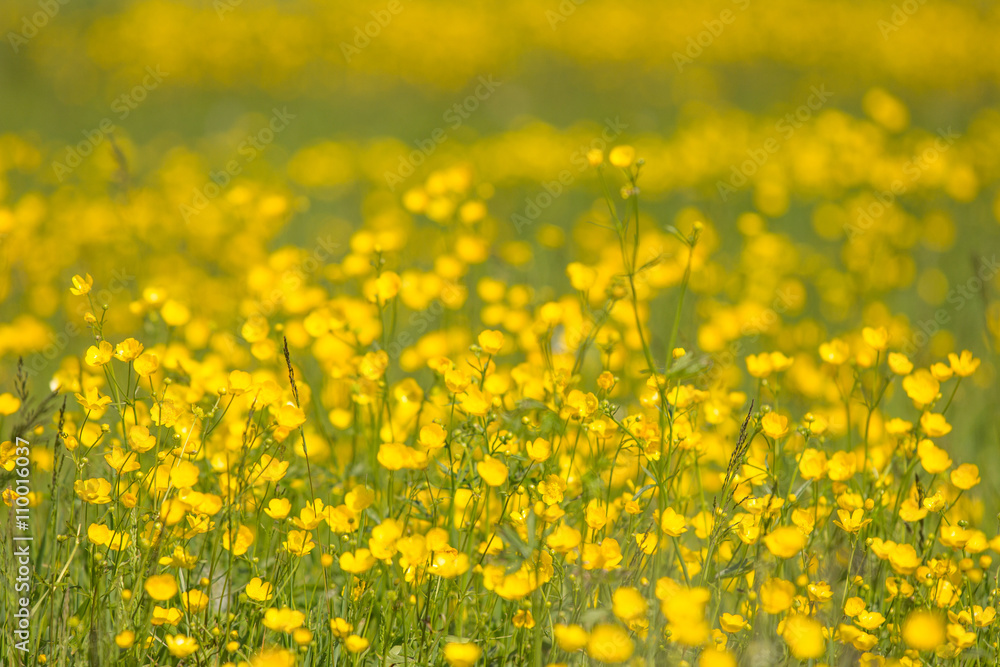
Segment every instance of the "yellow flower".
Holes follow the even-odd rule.
[[[222,545],[224,549],[231,550],[234,556],[244,555],[255,540],[255,536],[250,527],[243,525],[239,525],[234,534],[227,530],[223,533],[222,540]]]
[[[96,387],[92,387],[86,390],[85,394],[76,393],[75,397],[81,406],[88,411],[101,411],[112,402],[112,398],[105,396],[101,396]]]
[[[157,601],[165,601],[170,599],[176,595],[178,589],[174,577],[170,574],[153,575],[145,580],[144,589],[151,598]]]
[[[289,634],[298,628],[302,626],[305,620],[305,616],[302,612],[285,607],[279,609],[273,607],[266,610],[263,621],[264,626],[272,630]]]
[[[735,633],[740,631],[747,626],[747,622],[743,616],[737,614],[723,613],[719,619],[720,626],[726,633]]]
[[[267,582],[262,581],[260,577],[255,577],[250,580],[245,589],[246,594],[250,599],[261,602],[267,602],[273,597],[274,589],[273,585]]]
[[[154,447],[156,443],[156,438],[149,433],[147,427],[143,426],[133,426],[129,429],[128,436],[128,441],[130,446],[134,451],[142,453],[148,451]]]
[[[285,550],[294,555],[304,556],[311,552],[317,544],[311,540],[312,536],[308,531],[293,530],[288,533],[286,541],[283,544]]]
[[[377,561],[372,555],[369,549],[364,548],[360,548],[355,552],[345,552],[340,556],[339,563],[342,570],[354,574],[360,574],[368,570],[375,565]]]
[[[144,348],[140,342],[133,338],[127,338],[115,347],[114,356],[121,361],[128,362],[135,360],[142,352]]]
[[[492,487],[498,487],[504,484],[508,477],[509,472],[507,466],[500,460],[487,455],[481,462],[477,463],[477,471],[485,483]]]
[[[761,586],[759,595],[762,609],[769,614],[779,614],[790,608],[792,605],[795,593],[795,586],[791,582],[776,578],[770,578]]]
[[[950,473],[950,479],[952,484],[957,488],[963,490],[967,490],[971,489],[980,483],[979,467],[974,464],[962,464]]]
[[[903,388],[909,398],[913,401],[917,408],[921,408],[932,403],[936,400],[940,390],[940,385],[938,381],[929,370],[924,369],[920,369],[915,372],[905,377],[902,383]]]
[[[788,419],[773,412],[769,412],[762,417],[761,426],[765,434],[773,438],[778,438],[782,437],[788,433]]]
[[[920,459],[921,464],[928,473],[935,474],[943,472],[951,467],[952,461],[945,451],[937,447],[930,439],[924,439],[919,442],[917,448],[917,453]]]
[[[881,351],[886,349],[888,338],[888,330],[884,327],[873,328],[869,327],[862,328],[862,337],[867,344],[874,349]]]
[[[360,636],[355,634],[351,634],[344,640],[344,644],[348,651],[355,654],[363,652],[369,648],[369,640]]]
[[[677,537],[683,534],[687,530],[685,517],[677,513],[673,509],[668,507],[661,513],[660,523],[662,531],[671,537]]]
[[[859,626],[867,630],[872,630],[876,629],[885,623],[885,618],[881,613],[870,611],[862,611],[856,616],[855,621]]]
[[[8,392],[0,394],[0,415],[8,416],[15,413],[20,408],[21,402],[19,398]]]
[[[94,478],[86,480],[76,480],[74,483],[74,491],[81,499],[88,503],[98,505],[110,503],[112,487],[111,483],[102,478]]]
[[[411,448],[401,443],[383,443],[379,448],[376,460],[385,468],[392,471],[404,469],[418,470],[425,468],[429,460],[426,452]]]
[[[737,661],[733,654],[722,648],[716,648],[710,647],[703,650],[699,656],[698,663],[698,667],[737,667]]]
[[[90,346],[87,350],[85,356],[85,360],[88,365],[95,366],[101,366],[110,362],[114,354],[114,347],[107,341],[100,341],[97,346]]]
[[[168,650],[172,656],[179,658],[186,658],[198,650],[199,646],[193,638],[180,634],[176,635],[167,635],[165,640]]]
[[[822,657],[825,652],[825,639],[823,626],[813,618],[800,614],[793,614],[784,620],[782,636],[794,657],[800,660],[810,660]]]
[[[145,352],[133,361],[133,367],[138,375],[142,377],[147,377],[156,372],[159,367],[159,359],[155,353]]]
[[[560,649],[567,652],[572,653],[580,650],[586,646],[588,641],[588,634],[584,628],[579,625],[568,625],[558,624],[554,626],[553,632],[556,642]]]
[[[203,611],[208,605],[210,601],[208,595],[197,589],[184,592],[181,596],[182,605],[187,612],[192,613],[197,613]]]
[[[636,589],[632,587],[623,587],[616,590],[612,597],[613,613],[622,621],[626,623],[645,616],[648,608],[647,602],[640,592]]]
[[[746,366],[750,375],[757,378],[766,378],[772,373],[773,367],[770,354],[762,353],[758,355],[748,355],[745,359]]]
[[[134,644],[135,634],[132,630],[125,630],[115,636],[114,640],[116,645],[121,649],[128,649]]]
[[[471,667],[478,661],[482,654],[482,649],[475,644],[470,642],[450,642],[445,645],[444,653],[446,660],[451,667]]]
[[[279,426],[291,430],[300,427],[306,420],[305,415],[301,408],[291,404],[280,405],[276,412],[275,419]]]
[[[808,448],[803,451],[798,463],[799,472],[803,479],[809,481],[822,479],[827,474],[828,463],[826,453],[820,450],[812,448]]]
[[[871,519],[864,519],[864,509],[857,509],[852,512],[842,509],[838,509],[837,512],[839,518],[833,523],[849,533],[857,533],[862,528],[871,523]]]
[[[634,644],[625,629],[618,625],[606,624],[598,624],[591,630],[587,645],[587,652],[590,657],[600,662],[612,664],[623,662],[629,659],[634,651]]]
[[[903,353],[890,353],[888,357],[888,363],[890,368],[895,374],[904,376],[909,374],[913,369],[913,364]]]
[[[917,610],[910,613],[904,621],[902,627],[902,635],[904,640],[909,647],[918,651],[931,651],[946,642],[946,633],[944,620],[939,614],[923,610]]]
[[[567,265],[565,274],[569,277],[571,285],[575,290],[586,293],[592,288],[597,278],[597,271],[593,268],[578,262],[572,262]]]
[[[819,347],[819,355],[825,362],[836,365],[842,364],[847,360],[850,353],[850,349],[847,343],[840,339],[835,339],[822,343]]]
[[[921,426],[926,434],[930,437],[941,437],[951,432],[952,428],[947,422],[943,414],[936,413],[924,412],[920,421]]]
[[[805,536],[798,528],[789,526],[783,526],[774,530],[764,538],[765,544],[770,552],[777,557],[785,559],[793,557],[801,551],[805,546],[807,541]]]
[[[487,330],[480,333],[477,340],[480,347],[489,355],[497,355],[504,344],[504,336],[502,332],[494,330]]]
[[[264,509],[264,513],[275,520],[281,520],[288,516],[291,509],[291,502],[286,498],[272,498],[269,502],[267,507]]]
[[[140,469],[140,464],[138,460],[130,451],[127,455],[123,450],[118,447],[113,447],[112,452],[104,456],[106,462],[116,473],[124,474]]]
[[[80,296],[88,294],[91,291],[94,281],[91,275],[88,272],[83,278],[78,274],[74,275],[71,280],[72,284],[69,291],[74,295]]]
[[[896,573],[904,575],[912,574],[920,566],[921,560],[917,554],[916,550],[911,544],[896,544],[891,547],[889,551],[889,559],[890,565]]]
[[[634,164],[636,152],[634,147],[630,145],[621,145],[612,148],[608,156],[608,161],[614,166],[622,168],[626,168]]]
[[[352,633],[354,628],[353,625],[346,620],[340,617],[337,617],[330,620],[329,623],[331,631],[335,637],[342,638],[347,638]]]
[[[474,416],[485,416],[490,410],[492,406],[492,397],[489,392],[485,392],[474,386],[470,386],[462,394],[460,398],[460,405],[463,411]]]
[[[971,352],[967,350],[963,350],[959,356],[953,353],[948,354],[949,363],[951,368],[955,374],[961,377],[967,377],[973,374],[978,368],[980,364],[980,360],[974,358]]]
[[[858,597],[851,597],[846,600],[844,604],[844,612],[848,617],[853,618],[865,610],[866,604],[862,598]]]
[[[528,442],[526,446],[526,450],[529,457],[533,462],[540,463],[546,461],[551,455],[552,450],[551,443],[547,440],[543,438],[537,438],[532,441]]]
[[[535,625],[535,621],[530,611],[526,610],[519,610],[515,615],[512,620],[514,626],[520,628],[525,628],[532,629]]]

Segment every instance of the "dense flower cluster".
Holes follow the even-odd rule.
[[[17,502],[18,438],[29,440],[34,546],[30,664],[204,667],[684,665],[985,665],[1000,662],[997,461],[997,347],[1000,343],[1000,114],[956,93],[954,117],[920,95],[997,79],[997,13],[967,3],[825,4],[821,15],[789,2],[471,3],[394,0],[370,3],[131,0],[107,16],[70,4],[31,37],[12,31],[17,70],[57,89],[60,106],[89,98],[96,80],[113,92],[112,114],[66,144],[30,131],[0,134],[0,371],[0,562],[5,575],[14,568],[8,535]],[[336,99],[396,99],[394,85],[455,98],[423,124],[364,132],[317,130],[314,110]],[[279,102],[237,115],[224,132],[179,133],[203,94],[251,87]],[[599,111],[522,114],[530,94],[585,72]],[[778,101],[740,100],[732,67],[767,68],[783,91]],[[0,664],[16,658],[8,626],[0,634]],[[230,107],[221,105],[196,123],[213,131]],[[537,80],[523,74],[544,53]]]

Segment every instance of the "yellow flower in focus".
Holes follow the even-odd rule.
[[[858,532],[862,528],[871,523],[871,519],[864,518],[864,509],[857,509],[852,512],[841,509],[837,509],[838,518],[833,523],[849,533],[853,534]]]
[[[788,419],[773,412],[769,412],[762,417],[761,422],[761,426],[765,434],[773,438],[778,438],[782,437],[788,433]]]
[[[450,642],[445,645],[444,652],[445,658],[450,667],[471,667],[478,661],[482,654],[482,649],[475,644],[470,642]]]
[[[275,520],[281,520],[289,515],[291,508],[291,502],[286,498],[272,498],[264,510],[265,514]]]
[[[127,338],[116,346],[114,352],[114,357],[124,362],[130,362],[136,359],[142,352],[144,347],[140,342],[133,338]]]
[[[744,617],[738,614],[723,613],[719,619],[720,626],[726,633],[735,633],[740,631],[747,626],[747,622]]]
[[[308,531],[293,530],[288,533],[287,539],[283,544],[285,550],[294,555],[304,556],[311,552],[317,544],[311,540],[312,536]]]
[[[80,296],[88,294],[91,290],[94,282],[93,278],[88,272],[83,278],[78,274],[73,276],[71,280],[72,284],[70,291],[73,295]]]
[[[674,537],[678,537],[688,530],[686,526],[687,522],[684,516],[677,513],[671,508],[666,508],[663,512],[660,519],[661,530],[668,535]]]
[[[101,411],[112,402],[112,398],[105,396],[101,396],[96,386],[87,389],[85,394],[76,393],[75,397],[80,405],[87,411]]]
[[[246,594],[250,599],[261,602],[266,602],[273,598],[274,588],[272,584],[265,582],[259,577],[255,577],[250,580],[245,589]]]
[[[90,346],[87,350],[85,356],[85,360],[88,365],[95,366],[101,366],[110,362],[114,355],[114,347],[107,341],[100,341],[97,346]]]

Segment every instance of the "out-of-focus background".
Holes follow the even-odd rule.
[[[957,395],[967,415],[955,444],[988,466],[997,447],[995,348],[1000,329],[999,251],[1000,118],[997,87],[1000,72],[1000,13],[991,2],[800,2],[743,0],[616,3],[608,0],[522,2],[234,0],[6,0],[0,8],[0,367],[9,378],[19,355],[39,381],[48,383],[66,355],[78,354],[93,341],[70,325],[81,315],[66,287],[74,273],[92,273],[100,301],[109,304],[109,331],[132,335],[144,321],[139,301],[168,297],[182,309],[174,319],[191,348],[222,348],[290,260],[281,248],[330,251],[315,279],[338,282],[377,244],[389,253],[406,247],[413,261],[431,268],[447,242],[418,232],[417,216],[443,225],[466,199],[488,203],[483,247],[472,242],[457,254],[476,268],[467,279],[487,275],[532,288],[531,303],[566,289],[566,263],[597,259],[610,240],[600,221],[599,183],[587,166],[586,151],[631,143],[645,161],[641,180],[643,211],[659,227],[704,219],[713,260],[697,283],[682,343],[710,355],[771,349],[814,351],[820,342],[862,323],[889,322],[896,344],[924,366],[953,350],[969,349],[984,360],[981,370]],[[464,312],[473,330],[487,321]]]

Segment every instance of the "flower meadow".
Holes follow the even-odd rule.
[[[0,128],[0,571],[0,664],[134,667],[517,666],[994,665],[1000,663],[1000,427],[996,376],[1000,338],[1000,101],[996,96],[996,13],[971,3],[577,3],[359,3],[125,0],[119,3],[18,3],[0,11],[8,41],[3,84],[22,96]]]

